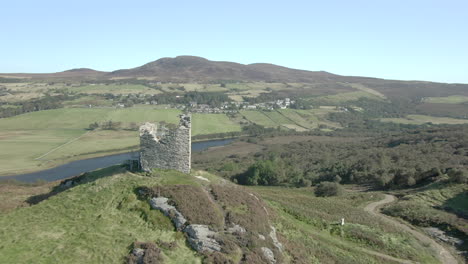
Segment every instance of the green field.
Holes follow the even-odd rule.
[[[449,104],[460,104],[468,102],[468,96],[454,95],[453,96],[441,97],[428,97],[423,100],[426,103],[430,103]]]
[[[54,166],[73,160],[81,159],[121,152],[125,152],[135,148],[139,143],[138,132],[123,129],[115,131],[111,130],[97,130],[88,132],[87,129],[91,123],[108,121],[121,122],[122,128],[126,128],[132,123],[139,124],[147,121],[152,122],[158,122],[163,121],[174,124],[178,123],[180,111],[172,109],[154,109],[150,107],[126,108],[122,109],[108,108],[67,108],[34,112],[0,120],[0,158],[2,162],[0,166],[0,175],[6,175],[45,169]],[[192,135],[196,135],[240,131],[240,125],[229,119],[225,114],[194,114],[193,119]]]
[[[279,124],[275,122],[266,116],[262,111],[257,111],[245,110],[240,112],[246,119],[253,123],[266,127],[277,127]]]
[[[193,136],[204,134],[224,133],[228,132],[241,131],[241,128],[239,124],[232,121],[224,114],[193,114],[192,131]]]
[[[87,107],[90,105],[94,107],[95,106],[100,106],[111,107],[113,104],[113,102],[104,98],[101,98],[97,96],[93,95],[85,95],[76,99],[63,102],[64,107]]]
[[[162,179],[158,177],[144,177],[128,173],[122,173],[117,167],[113,167],[95,172],[90,177],[90,182],[74,187],[31,207],[17,209],[7,214],[1,214],[0,219],[0,262],[5,263],[124,263],[124,258],[129,254],[129,246],[135,241],[161,241],[166,243],[175,242],[177,246],[171,249],[163,249],[164,263],[201,263],[200,258],[188,247],[182,234],[175,232],[172,223],[159,211],[149,209],[149,203],[137,199],[134,190],[138,186],[155,184]]]
[[[359,90],[361,91],[357,91],[340,93],[332,95],[322,96],[311,98],[312,101],[321,102],[319,103],[326,104],[337,104],[349,101],[354,101],[359,99],[360,98],[367,98],[377,100],[383,100],[382,96],[371,93],[367,91]]]
[[[318,127],[319,121],[318,117],[312,114],[312,112],[305,110],[285,109],[279,110],[281,114],[282,114],[291,120],[295,123],[303,127],[310,129],[314,129]]]
[[[99,84],[94,85],[90,85],[75,87],[68,88],[69,91],[80,93],[91,94],[104,94],[108,93],[115,94],[136,94],[140,93],[145,94],[157,94],[161,93],[160,91],[141,85],[123,84],[119,85],[111,84],[107,85]]]
[[[381,118],[380,120],[383,122],[391,122],[395,123],[408,124],[419,125],[427,123],[438,124],[466,124],[468,123],[468,119],[458,119],[446,117],[438,117],[423,115],[409,115],[404,118]]]
[[[336,109],[311,109],[307,110],[289,109],[280,109],[273,111],[259,111],[245,110],[240,112],[245,118],[251,122],[267,127],[277,128],[278,126],[298,131],[305,131],[309,129],[315,129],[319,127],[319,125],[324,125],[331,128],[340,128],[339,124],[326,120],[327,113],[336,112]]]

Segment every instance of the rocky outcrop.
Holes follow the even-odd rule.
[[[227,228],[226,232],[232,234],[237,234],[241,235],[246,233],[246,229],[241,226],[236,224],[237,225],[235,225],[231,227]]]
[[[272,250],[266,247],[262,247],[261,249],[264,256],[268,261],[270,264],[274,264],[276,263],[276,259]]]
[[[130,254],[126,258],[126,264],[155,264],[162,263],[163,260],[161,254],[161,249],[155,244],[151,242],[134,242],[132,246],[133,248]]]
[[[221,251],[221,245],[213,238],[218,234],[210,229],[207,225],[198,225],[192,224],[194,225],[188,225],[184,230],[188,236],[188,241],[193,249],[199,252],[206,251],[210,252],[217,251]]]
[[[179,126],[175,129],[170,129],[163,126],[158,127],[156,124],[146,123],[140,127],[140,164],[143,171],[150,171],[155,168],[166,169],[174,169],[185,173],[189,173],[191,169],[191,115],[181,115]]]
[[[177,230],[185,232],[187,234],[189,243],[193,249],[199,252],[208,251],[208,252],[219,251],[221,250],[221,246],[214,238],[218,234],[213,231],[206,225],[200,225],[192,224],[186,226],[187,222],[186,218],[173,206],[168,203],[168,198],[164,197],[158,197],[150,199],[150,204],[153,209],[159,210],[169,217],[174,224]]]
[[[156,209],[162,211],[165,215],[171,219],[175,226],[177,230],[181,230],[184,228],[187,221],[185,217],[173,206],[169,204],[168,203],[168,198],[164,197],[156,197],[158,198],[153,198],[150,200],[150,204],[153,209]]]
[[[281,252],[283,250],[283,246],[279,241],[277,237],[276,230],[273,226],[270,226],[271,230],[271,233],[270,231],[269,235],[272,240],[275,247]]]

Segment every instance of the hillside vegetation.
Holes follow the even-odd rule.
[[[173,249],[162,251],[167,263],[201,263],[200,259],[186,246],[184,237],[173,230],[171,222],[158,211],[150,211],[148,202],[138,200],[133,189],[143,184],[156,184],[159,179],[128,174],[121,170],[114,168],[110,168],[93,173],[87,177],[87,183],[68,189],[63,190],[58,189],[58,194],[30,207],[22,208],[0,216],[1,231],[0,254],[1,262],[6,263],[122,263],[129,252],[129,246],[135,241],[150,241],[170,244],[175,243]]]
[[[78,262],[93,263],[121,263],[125,261],[134,243],[146,243],[160,249],[159,258],[166,263],[222,263],[239,263],[266,263],[260,247],[275,248],[269,239],[270,225],[276,227],[278,237],[283,246],[283,252],[274,250],[275,257],[286,263],[336,262],[359,263],[393,263],[391,259],[409,259],[423,263],[437,263],[431,253],[414,239],[392,226],[364,212],[362,208],[368,202],[382,199],[376,193],[348,193],[339,198],[319,198],[314,196],[312,188],[290,189],[272,187],[254,188],[250,190],[240,187],[204,172],[197,172],[187,175],[172,171],[155,171],[150,174],[128,172],[119,167],[112,167],[83,175],[74,179],[73,187],[57,186],[51,192],[34,196],[28,199],[31,206],[13,210],[0,216],[0,224],[4,227],[0,231],[0,261],[8,263],[74,263]],[[221,233],[216,237],[224,247],[220,254],[197,254],[189,248],[182,233],[175,230],[170,220],[159,211],[150,209],[148,199],[160,195],[168,197],[191,224],[205,224],[219,232],[237,223],[247,231],[232,235]],[[346,220],[346,225],[342,227],[335,224],[343,216]],[[263,241],[262,236],[269,238]]]
[[[409,129],[390,134],[369,134],[371,138],[363,139],[361,134],[356,135],[352,133],[343,131],[334,135],[347,135],[348,137],[336,137],[336,140],[325,141],[315,140],[267,145],[260,151],[252,152],[245,155],[233,155],[221,158],[205,159],[198,159],[195,166],[216,172],[242,184],[251,185],[272,185],[305,186],[325,181],[362,184],[385,189],[395,189],[412,187],[429,183],[441,178],[444,174],[459,173],[468,177],[466,169],[468,162],[466,154],[468,150],[467,126],[448,126],[422,129]],[[344,140],[355,138],[355,142]]]
[[[401,199],[397,202],[390,205],[384,208],[383,212],[389,215],[401,218],[421,227],[435,227],[441,229],[449,235],[456,237],[465,242],[468,238],[468,185],[466,183],[458,183],[445,179],[414,190],[408,190],[397,192]],[[457,246],[460,251],[466,251],[467,245],[463,243]]]

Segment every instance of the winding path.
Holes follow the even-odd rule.
[[[442,263],[447,264],[456,264],[458,263],[455,257],[446,249],[442,245],[438,244],[435,240],[424,234],[414,229],[411,225],[402,223],[397,221],[391,217],[380,213],[380,207],[384,205],[392,202],[397,199],[394,195],[384,194],[385,198],[382,200],[368,204],[368,205],[363,209],[371,214],[381,218],[388,222],[389,222],[408,232],[423,243],[429,244],[432,250],[437,253],[437,257]]]

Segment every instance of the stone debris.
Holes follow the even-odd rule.
[[[221,245],[213,238],[218,234],[210,229],[207,225],[199,225],[193,224],[187,226],[184,230],[188,236],[188,241],[192,248],[198,252],[207,251],[211,252],[216,251],[221,251]]]
[[[65,181],[63,185],[64,187],[68,188],[74,185],[74,184],[73,180],[67,180],[69,181]]]
[[[236,225],[233,226],[227,229],[226,231],[231,234],[239,234],[241,235],[246,233],[246,229],[241,226],[236,224]]]
[[[136,257],[136,263],[143,263],[143,259],[145,252],[145,250],[141,248],[135,248],[132,250],[132,254]]]
[[[448,235],[443,231],[437,228],[433,227],[432,227],[423,228],[423,230],[427,232],[429,235],[446,243],[453,245],[459,245],[463,244],[464,241],[460,239],[453,237],[452,237]]]
[[[258,235],[259,237],[259,239],[264,240],[266,240],[265,236],[264,236],[260,234]]]
[[[283,250],[283,246],[279,241],[277,237],[276,230],[273,226],[270,226],[271,230],[271,231],[269,235],[273,242],[273,243],[277,249],[281,252]]]
[[[163,197],[158,197],[150,199],[150,204],[152,208],[162,211],[166,216],[170,218],[176,227],[177,230],[187,233],[188,237],[188,241],[191,246],[195,250],[199,252],[204,251],[220,251],[221,247],[217,241],[213,238],[218,234],[210,229],[207,225],[198,225],[194,224],[186,226],[187,222],[186,218],[173,206],[168,203],[169,198]]]
[[[202,176],[195,176],[196,178],[204,181],[210,182],[210,180]]]
[[[275,264],[276,262],[276,260],[274,254],[272,250],[266,247],[262,247],[261,249],[263,253],[263,254],[267,260],[268,260],[270,264]]]
[[[175,129],[168,129],[162,126],[158,128],[157,124],[146,123],[140,127],[140,163],[142,170],[149,172],[153,169],[157,168],[162,169],[174,169],[186,173],[190,173],[191,167],[191,115],[181,115],[179,126]]]
[[[187,221],[183,215],[173,206],[169,204],[168,203],[168,198],[164,197],[156,197],[158,198],[153,198],[150,200],[150,204],[153,209],[156,209],[161,211],[168,217],[172,220],[177,230],[182,230],[185,225]]]

